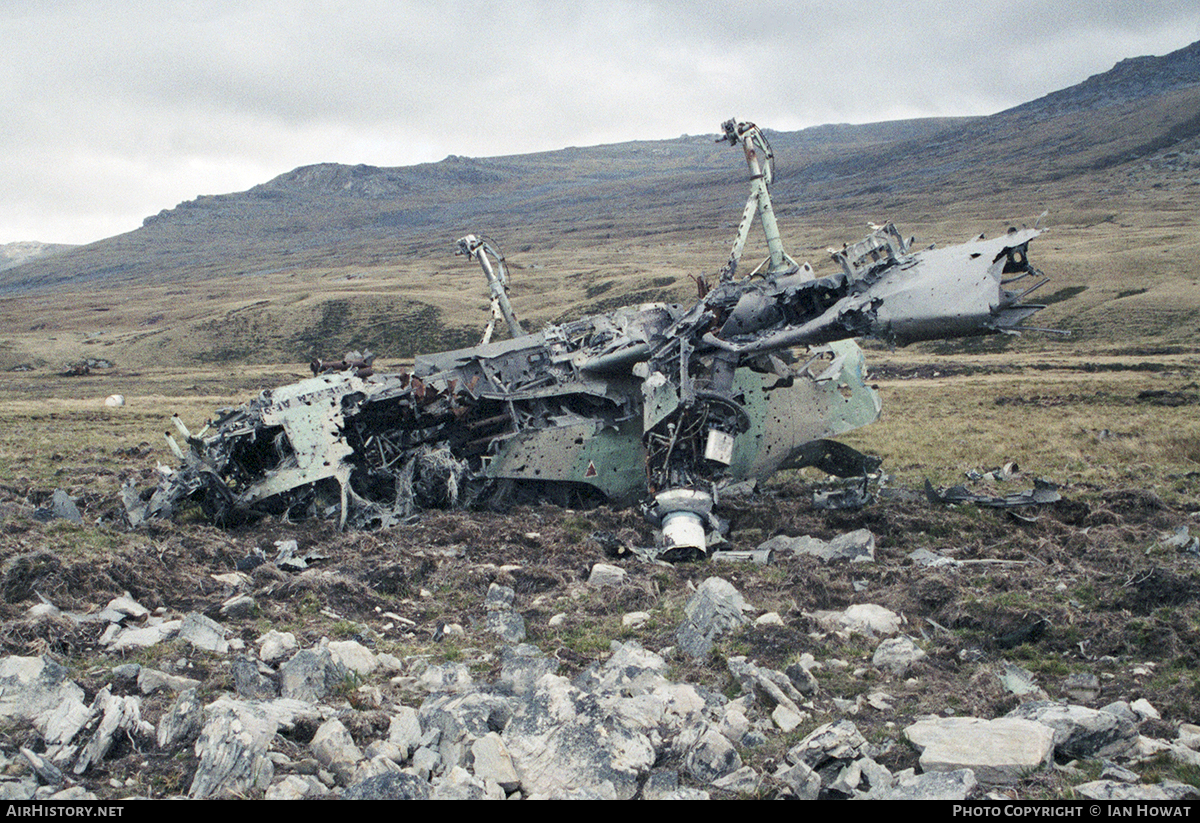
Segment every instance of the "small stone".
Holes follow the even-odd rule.
[[[138,689],[143,694],[150,694],[161,689],[167,689],[177,694],[200,686],[199,680],[169,674],[156,670],[143,667],[139,672],[137,679]]]
[[[256,644],[260,647],[259,658],[265,662],[273,665],[292,656],[300,648],[295,635],[289,632],[280,632],[271,630],[258,638]]]
[[[510,587],[500,585],[496,583],[492,583],[489,587],[485,600],[485,608],[489,611],[509,611],[513,609],[515,598],[515,591]]]
[[[1155,720],[1162,719],[1157,710],[1144,698],[1139,698],[1131,703],[1130,707],[1138,716],[1142,720],[1146,720],[1151,719]]]
[[[258,613],[258,607],[254,597],[242,594],[233,596],[224,602],[220,609],[221,616],[227,619],[240,620],[253,618]]]
[[[717,789],[744,794],[751,794],[757,791],[761,779],[758,773],[750,766],[744,766],[711,782],[712,786]]]
[[[189,642],[196,648],[221,654],[226,654],[229,650],[229,645],[225,638],[226,632],[224,627],[201,614],[193,612],[186,615],[179,630],[180,637]]]
[[[649,612],[639,611],[625,614],[622,618],[622,624],[623,628],[639,628],[647,623],[650,617]]]
[[[608,564],[596,563],[592,568],[587,581],[589,585],[599,587],[620,585],[627,577],[627,572],[622,568]]]
[[[352,640],[332,641],[328,643],[328,649],[334,660],[338,662],[357,675],[365,677],[375,670],[378,665],[374,654],[362,644]]]
[[[911,638],[902,636],[887,639],[880,643],[873,655],[872,662],[875,667],[888,670],[898,677],[902,677],[906,675],[911,667],[926,657],[926,653],[914,644]]]
[[[1101,688],[1099,678],[1093,673],[1074,673],[1064,679],[1063,688],[1072,700],[1082,703],[1090,703],[1099,697]]]
[[[789,733],[795,729],[809,717],[806,713],[798,713],[781,704],[776,706],[771,715],[773,721],[784,734]]]

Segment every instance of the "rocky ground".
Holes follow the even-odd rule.
[[[1193,516],[1140,489],[1063,488],[1060,502],[1014,510],[930,504],[922,490],[883,489],[875,503],[858,511],[818,511],[809,488],[794,480],[727,503],[732,549],[751,551],[777,536],[837,539],[854,560],[794,553],[823,547],[818,541],[773,541],[770,562],[716,560],[670,565],[644,561],[628,549],[650,545],[654,534],[634,511],[527,508],[504,513],[429,512],[404,528],[372,533],[339,533],[329,526],[264,521],[230,532],[195,523],[156,523],[132,535],[119,528],[116,497],[77,498],[82,522],[46,518],[54,503],[49,491],[3,487],[0,526],[0,758],[3,796],[190,797],[937,797],[1192,797],[1200,780],[1197,665],[1200,598]],[[1015,491],[1032,478],[1017,478],[997,491]]]

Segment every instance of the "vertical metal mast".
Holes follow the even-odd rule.
[[[742,144],[750,175],[750,195],[747,201],[728,263],[721,273],[721,281],[731,280],[737,269],[755,215],[760,216],[769,252],[766,274],[774,274],[794,271],[799,268],[795,262],[784,250],[769,193],[769,185],[772,179],[774,154],[766,137],[755,124],[731,119],[721,125],[725,135],[717,141],[727,141],[732,145]]]
[[[465,255],[469,259],[478,259],[489,285],[492,297],[492,316],[484,335],[483,344],[490,342],[497,312],[505,320],[512,338],[522,337],[526,334],[516,317],[507,295],[507,271],[503,256],[495,245],[485,238],[470,234],[457,241],[457,254]],[[495,270],[489,259],[489,255],[497,260]]]

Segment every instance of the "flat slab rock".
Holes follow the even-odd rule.
[[[923,772],[947,772],[970,768],[979,782],[984,785],[1010,785],[1030,772],[1048,766],[1054,750],[1054,729],[1034,721],[1009,717],[990,720],[966,717],[924,719],[907,727],[904,731],[909,740],[921,750],[920,762]]]
[[[1126,755],[1135,745],[1138,737],[1138,727],[1129,720],[1116,714],[1084,707],[1047,701],[1037,701],[1023,704],[1009,713],[1008,717],[1022,718],[1038,722],[1055,729],[1055,747],[1060,756],[1071,759],[1088,759],[1092,758],[1113,759]]]

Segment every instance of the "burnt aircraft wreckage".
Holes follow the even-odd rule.
[[[621,506],[639,503],[661,530],[664,555],[680,557],[702,553],[721,523],[713,511],[726,484],[808,465],[844,478],[866,477],[879,463],[829,438],[875,421],[881,411],[878,396],[866,383],[862,352],[853,338],[870,337],[901,346],[917,341],[1013,332],[1041,307],[1020,300],[1046,281],[1027,259],[1027,245],[1040,231],[1030,228],[949,248],[917,250],[890,224],[831,255],[839,270],[819,277],[784,252],[768,193],[774,159],[766,137],[754,124],[730,120],[721,139],[743,149],[750,173],[750,193],[729,260],[711,285],[698,277],[699,298],[691,307],[650,303],[525,332],[508,302],[505,261],[491,242],[471,234],[459,241],[459,252],[480,263],[492,292],[492,317],[480,346],[416,357],[413,373],[371,374],[369,359],[314,364],[314,378],[265,392],[242,407],[224,410],[195,435],[175,416],[184,445],[166,436],[181,464],[177,471],[160,466],[161,482],[151,491],[123,490],[130,524],[170,515],[186,500],[197,499],[208,517],[219,524],[257,515],[336,518],[343,528],[391,527],[425,508],[485,507],[538,499],[570,506],[605,501]],[[742,251],[755,217],[760,218],[770,256],[745,276],[737,276]],[[510,339],[490,339],[499,319],[508,327]]]

